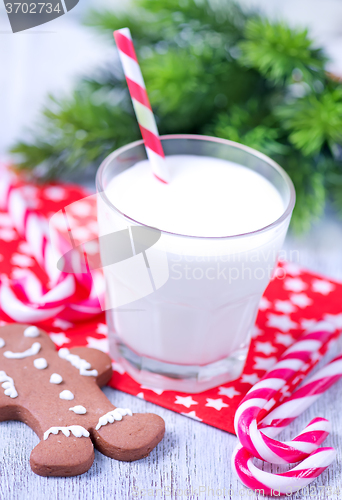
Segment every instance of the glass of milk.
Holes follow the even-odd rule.
[[[272,276],[279,252],[287,231],[295,201],[295,192],[291,180],[281,167],[265,155],[237,143],[212,137],[181,135],[161,137],[171,180],[167,185],[154,178],[142,140],[116,150],[104,160],[97,174],[99,233],[101,257],[106,284],[106,297],[102,307],[106,310],[111,354],[135,380],[148,387],[194,393],[203,391],[239,377],[244,367],[260,299]]]

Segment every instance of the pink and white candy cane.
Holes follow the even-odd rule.
[[[130,31],[128,28],[125,28],[114,31],[114,36],[118,49],[120,58],[137,119],[145,145],[146,151],[152,167],[154,175],[161,181],[165,183],[169,183],[169,173],[166,165],[164,152],[161,143],[156,123],[149,100],[144,82],[135,51]]]
[[[321,369],[313,376],[303,383],[303,385],[284,401],[280,406],[276,408],[263,419],[259,426],[263,433],[273,437],[278,434],[301,414],[310,406],[328,389],[342,377],[342,355],[339,355]]]
[[[332,331],[321,331],[304,334],[300,340],[287,349],[273,369],[268,372],[247,394],[238,407],[235,417],[235,430],[241,444],[245,448],[255,457],[274,464],[281,464],[292,463],[303,460],[316,449],[325,439],[329,431],[329,424],[322,420],[319,426],[311,434],[303,433],[290,442],[279,442],[269,437],[258,428],[259,415],[263,410],[268,412],[272,409],[281,390],[295,378],[312,356],[326,343],[333,337]]]
[[[18,322],[38,323],[57,316],[61,318],[73,321],[90,317],[100,313],[101,309],[98,298],[93,292],[93,285],[90,275],[86,274],[73,275],[64,273],[58,270],[54,263],[53,252],[49,236],[48,222],[43,216],[31,209],[25,198],[14,174],[5,168],[1,168],[0,204],[2,209],[7,210],[16,230],[28,243],[37,261],[47,274],[50,280],[49,290],[41,284],[34,274],[27,270],[15,279],[11,280],[2,275],[0,281],[0,310],[11,320]]]
[[[283,473],[275,474],[261,470],[253,464],[253,455],[245,448],[241,446],[237,446],[233,453],[232,462],[232,466],[242,483],[253,490],[258,491],[262,496],[267,495],[273,496],[290,495],[295,492],[306,487],[318,477],[334,460],[336,456],[336,451],[329,447],[317,449],[306,459],[292,469]]]

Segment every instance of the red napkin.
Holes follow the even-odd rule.
[[[215,427],[234,433],[233,422],[235,411],[241,399],[246,393],[278,359],[281,354],[304,330],[313,326],[322,319],[329,321],[338,329],[342,329],[342,317],[341,306],[342,284],[304,270],[291,263],[283,263],[279,266],[284,270],[269,285],[262,300],[245,369],[242,377],[234,382],[197,394],[192,395],[142,386],[132,379],[114,359],[113,363],[114,373],[110,385],[114,388],[121,390]],[[28,270],[34,273],[42,282],[47,282],[47,277],[33,257],[26,242],[19,237],[7,213],[0,211],[0,274],[13,278]],[[57,348],[83,345],[107,351],[107,327],[105,321],[105,314],[101,314],[90,322],[73,324],[60,319],[49,320],[38,325],[48,331]],[[70,203],[84,198],[90,194],[78,187],[70,185],[49,185],[41,187],[28,185],[26,189],[34,203],[34,209],[38,210],[48,218]],[[90,204],[72,215],[83,231],[82,240],[94,239],[97,230],[94,206]],[[2,325],[4,319],[0,317]]]

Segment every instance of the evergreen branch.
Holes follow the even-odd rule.
[[[308,36],[307,30],[298,30],[292,29],[285,24],[280,22],[272,23],[265,19],[258,18],[248,19],[245,28],[245,39],[238,44],[241,51],[240,59],[241,63],[258,70],[264,77],[277,84],[289,83],[294,80],[296,81],[301,80],[312,83],[315,80],[324,78],[324,67],[326,60],[322,50],[313,48],[313,42]]]
[[[332,89],[328,87],[320,94],[310,94],[300,99],[288,102],[278,107],[277,114],[279,118],[283,121],[283,126],[289,133],[289,140],[297,149],[302,151],[304,155],[308,156],[318,154],[326,143],[332,150],[336,144],[342,144],[342,87]]]
[[[311,221],[322,214],[326,198],[331,199],[342,217],[342,83],[332,80],[325,73],[326,59],[321,49],[315,47],[306,30],[293,29],[282,23],[269,21],[252,12],[246,12],[232,0],[179,0],[176,5],[173,0],[135,0],[129,12],[91,11],[86,22],[106,37],[114,48],[113,30],[128,26],[132,33],[160,133],[184,133],[211,134],[245,144],[271,156],[288,171],[295,184],[297,199],[292,226],[298,230],[308,229]],[[13,145],[18,168],[44,179],[51,178],[97,166],[109,152],[140,137],[123,73],[119,65],[100,72],[93,79],[83,78],[78,82],[72,95],[67,98],[50,98],[29,138]]]

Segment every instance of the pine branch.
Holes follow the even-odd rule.
[[[52,96],[43,111],[40,123],[36,130],[32,132],[30,141],[19,141],[10,151],[17,156],[16,167],[20,170],[31,170],[37,175],[44,178],[54,178],[70,172],[86,169],[92,163],[99,164],[105,156],[115,149],[140,137],[138,127],[130,101],[125,91],[120,90],[120,86],[112,88],[107,80],[108,85],[102,86],[97,81],[87,80],[68,98],[58,100]],[[110,79],[116,81],[112,74]]]
[[[318,154],[326,143],[332,151],[337,144],[342,144],[342,88],[332,88],[327,87],[321,94],[315,94],[311,93],[303,98],[290,101],[278,108],[277,113],[279,117],[283,122],[283,127],[289,131],[289,140],[297,149],[302,151],[304,155],[308,156]]]
[[[302,80],[308,83],[312,83],[318,79],[324,79],[325,75],[324,70],[324,66],[326,62],[326,58],[323,53],[322,49],[313,48],[313,42],[308,36],[308,31],[292,29],[285,24],[280,22],[272,23],[266,19],[256,18],[248,20],[245,26],[245,39],[238,44],[241,51],[240,61],[247,66],[258,70],[263,76],[276,84],[290,83],[294,80]]]
[[[325,73],[326,59],[322,50],[314,45],[306,30],[293,29],[283,23],[269,21],[250,11],[246,12],[232,0],[181,0],[175,4],[174,0],[135,0],[129,12],[93,11],[88,15],[87,23],[108,38],[108,43],[114,46],[112,31],[127,25],[131,30],[160,133],[187,133],[212,134],[248,145],[273,157],[292,176],[297,192],[297,201],[292,224],[298,230],[308,229],[311,221],[320,216],[324,209],[325,199],[332,199],[338,211],[342,212],[342,83],[332,80]],[[119,65],[102,71],[92,78],[80,79],[72,95],[66,98],[50,98],[29,138],[14,145],[12,150],[19,159],[16,167],[42,178],[58,177],[95,166],[111,151],[140,137],[122,70]]]

